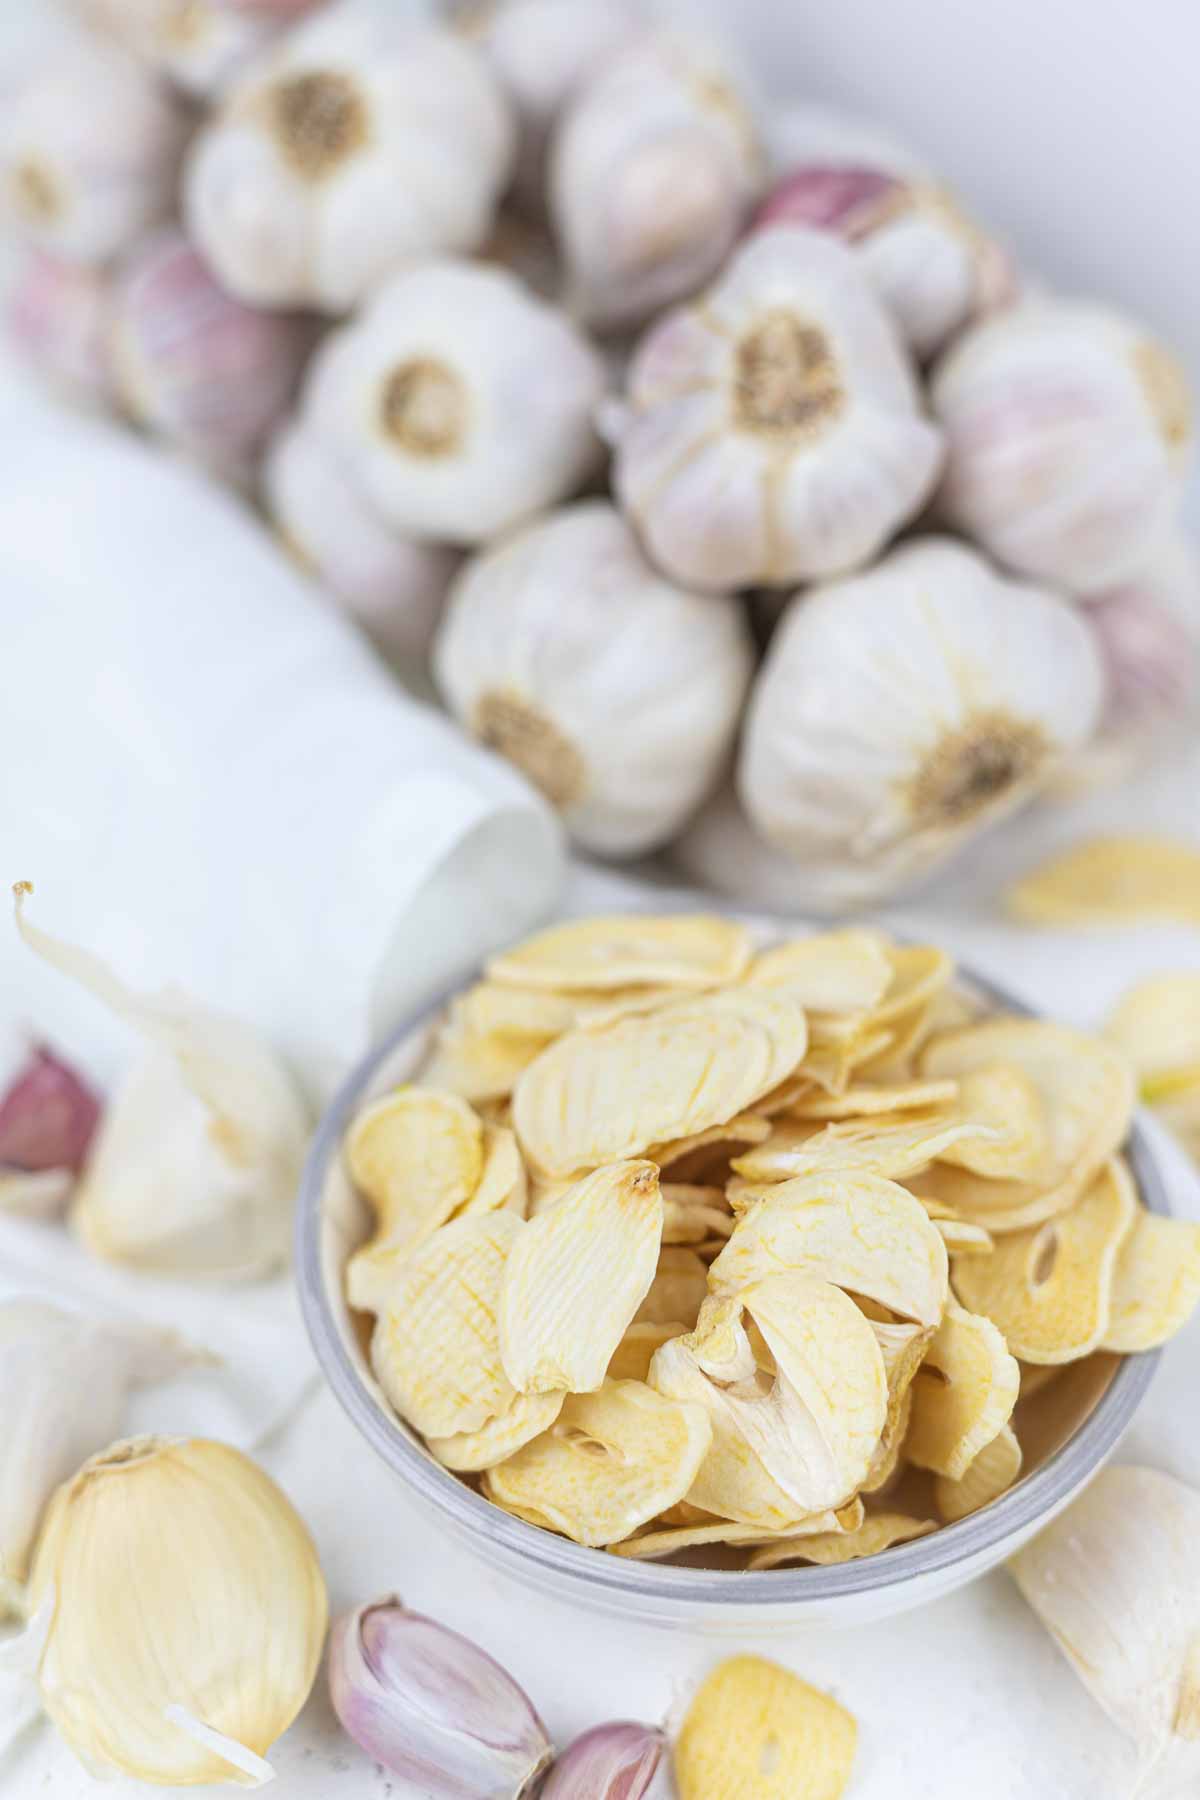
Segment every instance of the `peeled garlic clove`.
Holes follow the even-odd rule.
[[[29,1588],[31,1614],[52,1596],[53,1616],[38,1673],[44,1707],[70,1747],[91,1769],[166,1785],[196,1785],[213,1781],[254,1786],[272,1776],[264,1755],[303,1707],[316,1675],[328,1621],[325,1585],[310,1535],[285,1496],[266,1474],[238,1450],[206,1439],[144,1437],[119,1442],[90,1460],[54,1494],[37,1546]]]
[[[740,75],[711,43],[685,33],[657,30],[609,59],[567,109],[558,127],[550,156],[550,205],[580,314],[603,328],[636,324],[663,306],[693,292],[717,271],[733,244],[761,179],[761,152],[750,102]]]
[[[237,84],[195,146],[185,174],[185,210],[191,233],[225,287],[254,305],[305,305],[344,313],[405,259],[474,248],[485,239],[512,160],[513,130],[507,107],[479,54],[449,32],[425,28],[388,10],[334,6],[288,33],[276,55]]]
[[[113,402],[113,377],[107,336],[110,298],[110,280],[104,273],[33,250],[8,289],[4,303],[4,332],[23,360],[67,399],[89,406],[105,408]]]
[[[433,1620],[407,1610],[396,1596],[390,1596],[346,1615],[335,1623],[330,1636],[329,1675],[332,1703],[343,1728],[370,1756],[428,1800],[517,1800],[531,1792],[537,1778],[551,1760],[552,1750],[543,1725],[527,1696],[507,1672],[474,1643]]]
[[[187,130],[187,121],[140,63],[114,45],[97,42],[77,45],[7,98],[0,120],[0,219],[26,243],[72,262],[98,265],[130,246],[140,234],[169,213]]]
[[[1137,571],[1171,523],[1192,438],[1192,405],[1185,375],[1172,356],[1137,324],[1104,308],[1040,298],[998,315],[964,334],[933,372],[932,408],[947,437],[947,460],[938,502],[942,517],[1015,571],[1080,592],[1120,582]]]
[[[455,584],[435,648],[435,677],[450,710],[479,740],[508,757],[558,807],[575,842],[610,856],[638,854],[667,840],[702,799],[731,747],[752,666],[752,652],[740,611],[731,599],[701,596],[670,584],[646,563],[619,512],[607,502],[589,501],[558,511],[472,561]]]
[[[940,433],[921,415],[916,381],[891,323],[848,249],[824,233],[797,226],[777,226],[748,238],[716,283],[695,304],[668,313],[642,338],[629,371],[627,416],[616,423],[614,482],[619,497],[654,559],[676,579],[706,588],[777,585],[834,575],[868,560],[920,509],[938,475],[942,451]]]
[[[573,1741],[566,1751],[556,1760],[540,1792],[539,1800],[644,1800],[667,1747],[666,1735],[658,1728],[632,1722],[616,1722],[592,1728]]]
[[[749,704],[738,773],[741,799],[764,834],[797,859],[796,896],[814,909],[827,910],[892,892],[934,869],[981,828],[1013,811],[1045,785],[1062,757],[1087,742],[1103,703],[1103,672],[1092,637],[1076,609],[1048,592],[1002,580],[978,554],[952,540],[930,537],[905,542],[862,577],[831,584],[793,602],[772,644]]]

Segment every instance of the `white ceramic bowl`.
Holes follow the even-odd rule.
[[[1152,1379],[1159,1353],[1120,1358],[1093,1357],[1064,1371],[1053,1385],[1055,1411],[1035,1429],[1031,1470],[1007,1494],[979,1513],[911,1542],[845,1565],[756,1571],[635,1562],[586,1548],[506,1514],[437,1464],[388,1405],[374,1379],[344,1296],[342,1273],[347,1258],[368,1234],[368,1211],[343,1172],[340,1148],[348,1122],[364,1102],[411,1076],[423,1053],[442,1001],[402,1028],[352,1072],[322,1121],[305,1171],[297,1224],[297,1262],[301,1304],[317,1358],[334,1393],[373,1450],[465,1546],[488,1564],[553,1595],[649,1623],[693,1629],[772,1631],[812,1624],[850,1624],[879,1619],[933,1599],[973,1579],[1005,1559],[1069,1503],[1107,1459],[1130,1422]],[[1146,1136],[1136,1123],[1127,1150],[1143,1199],[1152,1210],[1168,1212],[1162,1179]],[[960,984],[990,1007],[1021,1014],[1029,1010],[986,981],[961,970]]]

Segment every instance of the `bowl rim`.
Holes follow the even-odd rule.
[[[405,1039],[431,1020],[476,975],[468,975],[411,1014],[349,1072],[320,1120],[301,1177],[295,1231],[296,1274],[301,1311],[319,1368],[343,1410],[389,1468],[451,1525],[477,1538],[481,1555],[489,1545],[557,1580],[580,1581],[614,1599],[728,1607],[747,1605],[786,1610],[882,1590],[988,1556],[1050,1517],[1104,1463],[1143,1401],[1161,1357],[1161,1350],[1122,1355],[1108,1385],[1081,1426],[1039,1468],[981,1511],[877,1555],[838,1565],[766,1570],[714,1570],[622,1558],[559,1536],[499,1509],[428,1456],[374,1403],[346,1349],[322,1277],[321,1212],[326,1170],[339,1151],[348,1121],[379,1069]],[[1150,1211],[1169,1215],[1165,1183],[1150,1142],[1136,1114],[1125,1149],[1142,1199]],[[961,961],[956,976],[992,1005],[1011,1014],[1038,1018],[1036,1010]]]

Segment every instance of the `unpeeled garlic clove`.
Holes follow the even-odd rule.
[[[1171,355],[1138,325],[1104,308],[1045,298],[1029,300],[966,331],[935,368],[930,392],[933,411],[946,434],[947,458],[937,505],[943,518],[1018,573],[1083,593],[1116,584],[1135,574],[1170,528],[1192,439],[1192,402],[1184,372]]]
[[[0,1097],[0,1210],[38,1216],[55,1213],[66,1205],[99,1122],[101,1110],[98,1098],[74,1069],[43,1046],[34,1046]]]
[[[667,1746],[666,1736],[660,1729],[638,1723],[621,1721],[598,1726],[582,1734],[557,1758],[539,1794],[539,1800],[643,1800],[658,1769]]]
[[[553,1755],[543,1724],[523,1690],[494,1660],[472,1642],[435,1621],[406,1609],[397,1597],[389,1596],[353,1611],[336,1622],[330,1636],[329,1677],[333,1707],[345,1730],[366,1752],[428,1800],[517,1800],[529,1794]]]
[[[31,251],[5,296],[4,321],[6,336],[27,363],[66,398],[87,406],[104,408],[112,404],[114,383],[108,341],[110,278],[106,273],[36,251]]]

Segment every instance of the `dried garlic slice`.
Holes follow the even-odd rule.
[[[751,1283],[780,1270],[803,1270],[879,1302],[901,1317],[928,1327],[939,1324],[948,1293],[948,1261],[941,1238],[920,1202],[900,1186],[876,1175],[837,1173],[827,1176],[805,1177],[782,1183],[769,1190],[770,1199],[742,1215],[730,1240],[710,1270],[710,1285],[716,1293],[738,1292]]]
[[[836,1014],[870,1011],[882,1002],[893,981],[893,965],[881,936],[869,930],[850,928],[786,942],[765,950],[754,958],[745,977],[748,984],[783,989],[807,1011]]]
[[[960,1077],[956,1116],[983,1129],[954,1141],[938,1153],[937,1159],[991,1179],[1031,1181],[1053,1179],[1048,1133],[1042,1105],[1035,1083],[1023,1069],[1001,1063],[969,1071]]]
[[[728,919],[704,914],[665,916],[625,914],[574,921],[555,926],[490,959],[485,970],[490,980],[567,992],[590,989],[607,990],[652,984],[687,988],[737,980],[749,963],[752,948],[745,928]]]
[[[443,1466],[459,1472],[480,1472],[506,1460],[530,1440],[548,1429],[556,1421],[567,1395],[561,1392],[531,1395],[517,1394],[505,1411],[474,1432],[429,1438],[426,1443],[431,1453]]]
[[[708,1294],[708,1269],[692,1249],[683,1247],[664,1247],[660,1252],[655,1276],[634,1318],[634,1322],[659,1324],[682,1320],[687,1330],[691,1329]]]
[[[679,1800],[839,1800],[850,1780],[856,1752],[857,1727],[854,1718],[830,1696],[814,1688],[777,1664],[755,1656],[738,1656],[721,1663],[699,1688],[690,1706],[673,1752]]]
[[[814,1094],[801,1099],[792,1110],[796,1118],[816,1120],[842,1120],[902,1112],[909,1112],[947,1106],[957,1101],[958,1083],[952,1080],[915,1081],[888,1086],[865,1083],[851,1086],[838,1094]]]
[[[507,1410],[516,1395],[502,1364],[497,1317],[506,1260],[520,1232],[530,1229],[509,1212],[498,1211],[452,1222],[439,1228],[396,1264],[372,1339],[370,1361],[381,1388],[398,1413],[428,1439],[476,1432]]]
[[[1152,836],[1113,836],[1088,839],[1033,871],[1008,891],[1008,912],[1024,922],[1055,925],[1131,925],[1156,922],[1200,924],[1200,848],[1184,841]]]
[[[715,1544],[735,1546],[759,1546],[784,1534],[790,1542],[807,1530],[814,1534],[839,1534],[845,1529],[854,1529],[854,1523],[844,1526],[842,1520],[857,1521],[862,1506],[855,1504],[839,1513],[829,1509],[789,1528],[786,1534],[764,1533],[761,1529],[733,1521],[716,1519],[703,1523],[659,1529],[652,1526],[611,1547],[611,1553],[633,1560],[649,1560],[667,1556],[679,1551]]]
[[[953,959],[939,947],[928,945],[898,945],[888,942],[887,951],[892,970],[892,978],[883,999],[872,1011],[872,1022],[878,1026],[887,1025],[892,1027],[911,1022],[914,1016],[925,1014],[953,980],[956,971]]]
[[[1115,1270],[1119,1252],[1134,1223],[1136,1204],[1132,1181],[1124,1164],[1115,1158],[1106,1165],[1082,1199],[1070,1211],[1036,1230],[1012,1234],[999,1242],[991,1255],[956,1261],[953,1284],[963,1304],[995,1321],[1014,1355],[1026,1362],[1057,1364],[1078,1360],[1102,1345],[1109,1327]]]
[[[945,1152],[968,1139],[986,1139],[993,1134],[988,1126],[947,1120],[938,1114],[911,1120],[879,1122],[875,1119],[832,1122],[819,1129],[812,1123],[780,1123],[763,1143],[733,1159],[732,1168],[747,1180],[767,1183],[843,1169],[875,1174],[897,1182],[922,1171]]]
[[[448,1091],[478,1105],[508,1098],[522,1073],[543,1049],[544,1039],[499,1033],[481,1034],[467,1031],[452,1019],[439,1028],[431,1055],[420,1070],[420,1086]]]
[[[956,1481],[961,1479],[976,1458],[1010,1419],[1020,1389],[1020,1370],[1000,1331],[989,1319],[970,1312],[951,1300],[942,1323],[926,1351],[925,1361],[913,1382],[913,1411],[903,1453],[910,1462]]]
[[[807,1087],[792,1094],[787,1109],[798,1112],[802,1104],[819,1099],[814,1088],[833,1099],[845,1094],[859,1068],[887,1052],[893,1044],[893,1034],[885,1029],[864,1029],[852,1035],[835,1039],[813,1037],[797,1070],[797,1075],[805,1079]]]
[[[1010,1424],[1005,1426],[973,1459],[960,1479],[954,1480],[939,1475],[934,1484],[935,1500],[940,1517],[946,1523],[953,1523],[989,1505],[1015,1484],[1021,1472],[1023,1456],[1019,1442]]]
[[[738,1144],[754,1144],[762,1142],[771,1135],[771,1121],[759,1113],[743,1113],[725,1122],[684,1137],[650,1146],[645,1154],[665,1172],[700,1150],[712,1149],[716,1150],[731,1149]]]
[[[544,1044],[578,1023],[578,1008],[573,999],[550,990],[485,980],[470,987],[455,1000],[452,1010],[455,1021],[467,1035],[486,1037],[493,1035],[540,1039]]]
[[[611,1164],[581,1179],[551,1208],[523,1225],[508,1255],[499,1302],[499,1338],[504,1371],[518,1393],[592,1392],[600,1388],[609,1362],[655,1277],[663,1227],[663,1207],[657,1168],[647,1160]]]
[[[1200,1303],[1200,1224],[1157,1216],[1138,1206],[1130,1232],[1120,1247],[1113,1277],[1109,1318],[1099,1348],[1120,1353],[1142,1352],[1163,1345],[1181,1329]]]
[[[1200,1083],[1200,972],[1177,971],[1141,982],[1126,993],[1104,1027],[1105,1036],[1129,1058],[1137,1074],[1143,1098],[1150,1101],[1169,1096],[1178,1089]]]
[[[598,1548],[621,1540],[687,1494],[708,1448],[711,1434],[704,1408],[670,1400],[638,1381],[606,1381],[596,1393],[569,1396],[553,1426],[484,1476],[485,1493],[511,1510],[524,1509],[578,1543]]]
[[[832,1566],[875,1555],[895,1545],[926,1535],[937,1528],[935,1521],[918,1519],[901,1513],[881,1512],[866,1518],[857,1530],[849,1533],[827,1533],[805,1537],[796,1537],[764,1547],[751,1556],[748,1566],[751,1570],[769,1569],[795,1562]]]
[[[470,1198],[456,1210],[455,1216],[460,1218],[505,1208],[521,1219],[525,1216],[528,1197],[528,1187],[523,1163],[514,1133],[510,1129],[485,1121],[483,1127],[483,1165],[478,1184]]]
[[[607,1377],[614,1380],[631,1379],[647,1382],[650,1364],[656,1350],[673,1337],[685,1334],[690,1326],[680,1321],[657,1323],[643,1321],[629,1324],[609,1363]]]
[[[995,1248],[995,1240],[986,1228],[966,1221],[950,1218],[935,1218],[934,1223],[950,1256],[960,1256],[988,1254]]]

